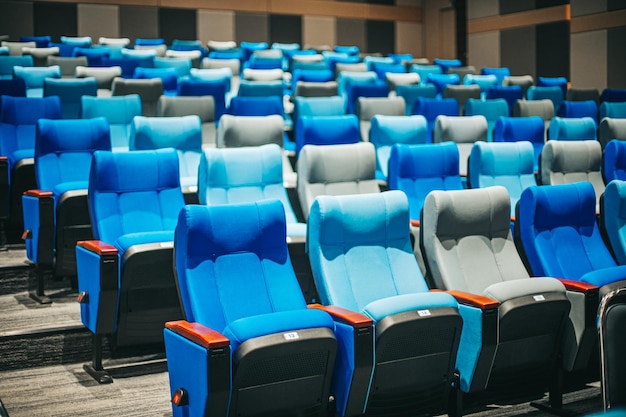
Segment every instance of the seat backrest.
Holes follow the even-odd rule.
[[[519,117],[540,116],[544,121],[545,131],[547,132],[550,121],[555,117],[555,110],[553,102],[547,98],[543,100],[519,100],[515,102],[512,115],[515,117]]]
[[[19,56],[23,55],[22,48],[26,47],[29,48],[34,48],[37,46],[35,41],[1,41],[1,45],[9,48],[9,55],[14,56]]]
[[[383,82],[378,81],[374,83],[368,83],[350,82],[346,87],[346,93],[345,97],[346,107],[346,112],[349,114],[357,114],[358,101],[360,97],[383,98],[387,98],[389,94],[389,86]]]
[[[435,125],[435,122],[438,116],[442,115],[449,116],[460,116],[460,109],[457,101],[452,98],[443,99],[425,98],[420,97],[415,100],[411,114],[418,115],[423,115],[426,119],[428,123],[429,133],[429,137],[432,141],[432,136]]]
[[[603,241],[596,219],[596,199],[593,187],[587,181],[569,184],[546,186],[532,186],[525,189],[521,196],[517,215],[515,237],[521,252],[526,258],[533,275],[538,276],[552,276],[575,280],[579,280],[584,274],[598,269],[612,267],[617,265]]]
[[[175,148],[178,154],[181,182],[183,186],[197,183],[197,173],[202,147],[202,130],[200,118],[194,115],[177,117],[153,117],[135,116],[131,125],[129,141],[129,150],[152,150],[164,148]]]
[[[532,86],[528,88],[526,97],[529,101],[547,99],[551,100],[554,106],[555,111],[557,114],[564,100],[565,94],[562,88],[558,86]]]
[[[523,100],[524,96],[524,92],[521,86],[517,85],[508,86],[504,86],[496,85],[488,88],[485,97],[487,99],[491,99],[502,98],[506,100],[510,111],[514,111],[513,110],[515,106],[518,101]]]
[[[284,89],[283,83],[281,80],[271,81],[259,81],[241,80],[238,92],[238,96],[250,96],[254,97],[267,96],[274,96],[283,97]]]
[[[613,118],[618,118],[622,119],[626,118],[626,102],[604,102],[600,105],[599,114],[599,121],[606,117]]]
[[[399,116],[405,116],[405,103],[403,97],[358,97],[357,100],[355,112],[359,120],[361,136],[361,140],[365,141],[369,141],[369,134],[371,123],[371,119],[376,115]]]
[[[392,146],[397,143],[410,144],[420,144],[427,143],[428,137],[428,132],[426,119],[422,116],[418,115],[410,116],[397,116],[375,115],[371,120],[371,126],[369,130],[369,140],[376,147],[377,163],[377,177],[386,181],[388,170],[388,161]]]
[[[507,142],[528,141],[532,144],[534,151],[534,171],[538,170],[538,163],[540,155],[545,143],[545,124],[542,118],[538,116],[523,116],[519,117],[499,117],[496,121],[493,136],[494,141],[499,142]]]
[[[97,96],[98,85],[95,78],[71,79],[62,79],[48,78],[44,80],[43,93],[43,97],[52,96],[58,96],[61,102],[63,118],[68,119],[76,119],[80,117],[81,109],[81,100],[83,96]]]
[[[156,107],[158,100],[164,91],[162,80],[158,78],[148,79],[132,79],[114,78],[112,85],[112,95],[114,96],[136,94],[140,96],[142,104],[142,114],[145,116],[156,116]]]
[[[548,139],[561,140],[589,140],[596,139],[596,124],[591,117],[566,118],[556,116],[551,120],[548,132]]]
[[[427,83],[431,83],[435,85],[437,89],[438,94],[442,94],[445,89],[448,85],[460,85],[460,76],[457,74],[447,74],[443,73],[441,74],[428,74],[425,80]]]
[[[0,78],[0,96],[6,95],[16,97],[26,97],[26,86],[24,81],[20,78],[16,78],[6,79]]]
[[[29,55],[23,56],[0,56],[0,78],[9,79],[13,78],[13,68],[16,66],[26,67],[30,67],[34,66],[33,58]]]
[[[220,332],[231,322],[244,317],[282,311],[305,309],[306,305],[290,260],[286,239],[284,211],[278,201],[260,201],[255,203],[206,207],[190,205],[181,210],[175,234],[175,269],[182,306],[187,321],[202,323]]]
[[[308,217],[310,207],[314,199],[320,195],[341,195],[380,192],[375,176],[376,164],[375,147],[370,143],[359,142],[350,144],[342,144],[330,146],[324,146],[306,145],[302,150],[298,163],[297,190],[300,203],[304,217]]]
[[[215,101],[212,96],[168,96],[162,95],[157,102],[157,117],[178,117],[191,115],[195,115],[200,118],[202,125],[202,136],[204,145],[214,145],[216,142]]]
[[[481,74],[484,75],[492,75],[490,74],[496,75],[496,76],[498,80],[498,85],[502,85],[503,83],[504,78],[505,78],[511,75],[510,70],[508,67],[484,67],[482,68],[481,69]]]
[[[70,57],[52,56],[48,56],[46,62],[48,66],[52,66],[56,65],[61,68],[61,73],[63,78],[75,78],[76,68],[80,66],[87,67],[88,63],[86,56],[78,57]]]
[[[521,75],[517,76],[507,76],[503,78],[502,85],[505,86],[514,86],[516,85],[522,87],[523,91],[523,96],[526,97],[527,89],[535,83],[532,75]]]
[[[60,120],[39,119],[37,126],[35,149],[35,168],[38,188],[53,191],[58,199],[60,193],[67,190],[60,190],[56,187],[62,183],[75,183],[70,189],[87,189],[92,156],[96,150],[111,151],[111,145],[108,122],[102,117],[90,119]]]
[[[178,77],[182,77],[189,76],[192,68],[192,59],[188,57],[155,57],[153,63],[154,61],[154,68],[163,69],[173,69],[177,71]]]
[[[607,185],[601,205],[601,223],[611,249],[619,265],[626,265],[626,182],[622,179],[610,180]]]
[[[177,91],[178,87],[178,71],[174,68],[154,68],[136,67],[133,76],[134,79],[160,79],[163,85],[164,91],[173,93]]]
[[[483,115],[476,116],[438,116],[436,120],[433,132],[433,142],[436,143],[447,141],[453,141],[457,143],[459,154],[460,172],[462,176],[467,174],[467,161],[473,144],[478,141],[487,141],[487,120]]]
[[[592,100],[578,101],[571,101],[565,100],[562,104],[558,114],[558,116],[568,118],[575,118],[588,117],[592,118],[597,127],[598,121],[598,107],[596,102]]]
[[[396,88],[396,96],[404,98],[406,105],[406,114],[411,116],[415,102],[419,97],[435,99],[437,94],[436,87],[432,84],[418,84],[416,85],[398,85]]]
[[[599,130],[599,136],[598,138],[603,147],[611,140],[615,139],[622,140],[626,140],[626,119],[616,119],[607,117],[602,119],[600,123]]]
[[[473,145],[469,159],[468,181],[471,188],[483,188],[498,185],[506,188],[510,198],[511,216],[515,214],[515,206],[523,190],[529,186],[537,184],[534,173],[534,152],[532,144],[526,140],[516,142],[477,142]]]
[[[121,150],[128,150],[129,142],[130,128],[133,118],[141,115],[141,108],[142,104],[139,95],[135,94],[110,97],[100,97],[84,96],[81,100],[81,117],[87,119],[97,117],[105,117],[109,123],[111,136],[112,147]]]
[[[415,145],[397,144],[392,147],[389,159],[388,184],[390,189],[403,191],[408,196],[410,212],[410,219],[419,220],[425,198],[432,190],[459,190],[463,188],[459,172],[459,155],[458,148],[455,142],[443,142],[438,144]]]
[[[220,148],[227,148],[251,146],[258,146],[273,143],[282,146],[284,135],[284,124],[283,119],[280,115],[258,116],[236,116],[227,114],[222,117],[218,127],[216,145]]]
[[[565,99],[569,101],[585,101],[589,100],[594,101],[597,105],[600,100],[600,93],[598,89],[594,88],[569,88],[566,94]]]
[[[567,92],[567,86],[568,82],[567,78],[563,77],[538,77],[537,80],[536,85],[542,87],[551,87],[555,86],[561,88],[564,98]]]
[[[618,416],[626,406],[626,361],[623,353],[626,348],[626,343],[621,330],[626,324],[626,288],[619,288],[610,292],[603,297],[598,308],[598,327],[601,364],[601,383],[604,414]]]
[[[235,204],[274,199],[279,200],[283,205],[287,224],[297,223],[297,219],[288,198],[287,193],[283,185],[282,149],[274,143],[252,147],[230,148],[217,148],[207,149],[203,152],[198,172],[199,179],[198,192],[200,204],[211,205]]]
[[[426,197],[420,226],[421,238],[425,263],[436,288],[445,289],[454,289],[479,294],[483,293],[490,285],[501,282],[529,277],[512,239],[510,227],[510,200],[505,187],[495,186],[486,188],[451,191],[433,191]]]
[[[615,140],[610,140],[604,149],[603,156],[602,171],[604,180],[606,184],[614,180],[626,180],[626,141],[613,139]]]
[[[313,203],[308,221],[307,246],[315,280],[322,303],[339,306],[354,311],[361,311],[373,301],[398,295],[429,291],[413,253],[410,239],[408,202],[406,196],[401,191],[389,191],[384,193],[372,194],[333,196],[325,195],[319,196]]]
[[[36,124],[39,119],[61,119],[62,115],[60,99],[56,96],[42,98],[30,97],[20,97],[2,96],[0,108],[0,125],[2,140],[0,143],[0,149],[3,155],[8,156],[11,163],[15,163],[16,159],[13,153],[20,150],[34,150],[36,131]],[[32,157],[31,153],[28,157]]]
[[[178,215],[184,204],[184,200],[180,184],[178,155],[174,149],[160,149],[154,150],[127,152],[95,151],[90,171],[88,195],[91,218],[95,238],[113,244],[122,236],[127,234],[171,231],[175,229]]]
[[[323,97],[338,96],[338,86],[336,81],[322,82],[310,82],[298,81],[294,88],[293,96],[297,98],[298,97]]]
[[[306,144],[317,145],[331,145],[353,143],[361,142],[358,118],[354,115],[343,115],[341,116],[303,116],[298,118],[296,128],[296,156],[298,157],[301,150]]]
[[[477,85],[454,85],[450,84],[445,87],[442,94],[442,98],[452,98],[456,99],[459,104],[460,113],[463,114],[465,113],[465,106],[466,102],[470,99],[480,99],[481,95],[481,88]]]
[[[229,114],[239,116],[258,116],[279,115],[283,115],[284,111],[283,107],[282,98],[275,96],[236,96],[231,99],[230,105],[228,111]]]
[[[550,140],[545,145],[540,158],[540,182],[544,185],[565,184],[577,182],[590,182],[592,185],[598,200],[604,191],[605,185],[602,176],[601,168],[602,160],[602,150],[599,142],[594,140],[572,141],[566,141]]]
[[[349,84],[360,83],[375,83],[378,81],[378,77],[374,71],[342,71],[337,75],[338,90],[338,94],[343,97],[346,96]]]
[[[47,78],[61,78],[61,71],[59,66],[43,67],[25,67],[15,66],[13,70],[14,77],[22,78],[25,82],[27,90],[27,96],[30,96],[29,90],[43,89],[44,81]],[[36,94],[33,96],[40,96]]]
[[[122,69],[120,66],[102,67],[97,67],[77,66],[75,69],[75,74],[76,78],[92,77],[96,79],[99,89],[107,90],[111,90],[113,80],[117,77],[122,77]]]
[[[600,98],[600,102],[626,102],[626,89],[605,88],[602,92]]]
[[[498,78],[493,74],[488,75],[476,74],[469,74],[463,77],[463,85],[477,85],[480,91],[484,91],[486,93],[489,87],[498,85]]]
[[[506,100],[502,99],[481,100],[469,98],[465,104],[465,110],[464,114],[467,116],[483,115],[487,119],[488,127],[488,141],[494,141],[494,131],[498,117],[508,117],[510,113]]]

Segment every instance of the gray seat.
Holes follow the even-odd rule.
[[[122,76],[122,70],[120,66],[104,67],[99,67],[77,66],[75,69],[75,78],[81,78],[92,77],[96,79],[98,86],[98,96],[106,97],[111,95],[112,84],[114,79]]]
[[[162,95],[157,102],[157,116],[162,117],[178,117],[190,115],[196,115],[201,118],[202,128],[203,147],[214,147],[216,142],[215,102],[213,96],[168,96]]]
[[[504,187],[496,186],[487,188],[450,191],[433,191],[425,199],[421,222],[422,250],[429,277],[434,287],[445,290],[455,290],[485,296],[499,303],[497,323],[499,330],[497,334],[497,349],[491,366],[488,387],[497,386],[505,378],[507,382],[531,378],[533,388],[546,388],[557,370],[561,368],[561,352],[571,346],[562,346],[561,334],[568,320],[570,305],[565,286],[555,278],[530,278],[513,242],[510,227],[510,203],[508,193]]]
[[[478,141],[487,141],[487,132],[488,126],[486,118],[480,114],[476,116],[438,116],[435,122],[435,126],[433,132],[433,142],[438,143],[448,141],[456,142],[459,150],[459,154],[460,176],[467,176],[467,161],[474,143]]]
[[[353,144],[325,145],[305,145],[301,150],[297,165],[298,176],[297,181],[297,187],[298,197],[304,218],[308,218],[311,205],[318,195],[345,195],[381,192],[375,176],[376,164],[376,158],[374,146],[370,143],[361,142]]]
[[[520,75],[516,76],[507,76],[503,78],[502,85],[505,86],[520,86],[523,91],[523,97],[526,97],[526,93],[529,87],[534,85],[534,79],[532,75]]]
[[[359,97],[357,100],[356,114],[359,120],[361,139],[363,141],[369,141],[369,134],[372,116],[373,117],[377,115],[392,116],[405,116],[405,100],[401,97]]]
[[[608,142],[614,139],[622,140],[626,140],[626,119],[622,119],[605,117],[601,121],[599,127],[599,133],[598,137],[603,149],[607,144]]]
[[[356,63],[336,63],[335,68],[335,77],[337,78],[341,72],[345,71],[354,72],[368,72],[367,64],[362,62]]]
[[[385,75],[385,80],[389,86],[391,91],[395,91],[398,84],[399,85],[412,85],[419,84],[420,80],[420,75],[414,72],[408,73],[398,73],[387,72]]]
[[[152,117],[156,116],[157,103],[164,90],[162,80],[158,78],[152,79],[124,79],[119,77],[114,79],[111,88],[113,96],[136,94],[140,96],[142,104],[142,116]]]
[[[541,153],[539,163],[540,181],[543,185],[566,184],[586,181],[592,183],[596,196],[597,204],[604,191],[605,187],[601,170],[602,162],[602,151],[600,143],[595,140],[572,141],[550,140],[545,145]],[[596,211],[599,212],[599,204]]]
[[[460,114],[464,114],[464,107],[467,100],[471,98],[480,100],[481,96],[481,89],[479,85],[475,84],[469,85],[447,85],[444,90],[442,94],[442,98],[455,98],[459,105]]]
[[[15,56],[19,56],[23,55],[23,48],[36,48],[36,42],[32,41],[25,42],[7,41],[1,41],[0,45],[9,49],[9,55]]]
[[[48,56],[58,56],[60,52],[59,47],[48,47],[36,48],[24,47],[22,50],[24,55],[32,55],[33,59],[34,66],[49,66],[47,62]]]
[[[460,79],[463,80],[466,74],[467,75],[473,75],[477,74],[476,68],[473,66],[460,66],[458,67],[449,67],[447,73],[450,74],[458,74]]]
[[[61,72],[62,78],[75,78],[76,74],[76,68],[80,66],[87,67],[88,65],[87,56],[73,57],[64,57],[53,55],[47,57],[46,65],[49,66],[57,65],[61,68]]]
[[[300,96],[303,97],[329,97],[338,95],[338,86],[336,81],[320,82],[313,82],[297,81],[294,92],[294,97]]]
[[[540,116],[544,121],[546,135],[548,130],[550,122],[555,116],[554,104],[551,100],[547,99],[541,100],[517,100],[513,109],[513,117],[519,117]]]

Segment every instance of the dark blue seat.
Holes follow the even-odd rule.
[[[524,93],[522,87],[517,85],[511,86],[504,86],[496,85],[488,88],[485,97],[487,99],[496,99],[501,98],[506,100],[508,105],[509,111],[509,115],[512,115],[516,102],[524,99]]]
[[[296,158],[302,149],[306,144],[315,145],[327,145],[357,143],[361,141],[359,122],[356,116],[352,115],[330,116],[303,116],[298,119],[296,130]]]
[[[592,100],[578,101],[567,101],[567,100],[562,103],[557,115],[560,117],[570,118],[591,117],[594,121],[597,128],[598,124],[598,107],[596,102]]]
[[[88,194],[90,215],[95,240],[81,241],[76,248],[79,298],[82,324],[93,334],[93,360],[83,368],[100,383],[112,382],[111,376],[102,366],[102,338],[109,335],[112,348],[117,347],[163,343],[163,325],[167,321],[183,318],[172,268],[174,231],[179,213],[185,204],[180,184],[178,154],[172,149],[155,150],[127,152],[114,152],[98,151],[94,153],[90,170]]]
[[[607,184],[614,180],[626,180],[626,141],[615,139],[608,142],[604,150],[603,155],[602,172],[605,183]]]
[[[56,79],[52,78],[44,80],[43,93],[43,97],[52,96],[58,96],[61,102],[62,112],[64,119],[75,119],[80,118],[81,112],[81,102],[83,96],[97,96],[98,86],[96,79],[92,77],[86,78],[66,79]]]
[[[44,294],[44,274],[51,272],[53,276],[74,278],[76,274],[75,245],[77,241],[91,239],[93,235],[89,215],[87,200],[87,193],[89,173],[93,153],[98,150],[111,151],[111,144],[108,123],[104,117],[91,119],[61,120],[40,119],[37,124],[34,160],[37,183],[37,189],[27,190],[23,197],[24,231],[27,258],[33,262],[38,280],[37,293],[31,295],[43,302],[50,302]]]
[[[433,140],[433,131],[437,117],[441,115],[450,116],[460,116],[460,109],[457,100],[452,98],[440,99],[419,97],[415,100],[411,113],[414,115],[422,115],[427,119],[428,133],[428,141],[430,144]]]

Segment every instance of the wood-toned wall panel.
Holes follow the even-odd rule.
[[[260,13],[235,13],[235,40],[239,43],[243,41],[260,42],[269,42],[269,28],[268,15]]]
[[[356,45],[363,51],[367,50],[366,37],[366,31],[365,20],[357,19],[348,19],[338,18],[336,21],[336,41],[337,45]]]
[[[601,89],[607,85],[607,30],[598,31],[575,34],[571,35],[571,84],[579,88],[594,88]]]
[[[500,32],[496,31],[491,32],[483,32],[471,35],[468,36],[468,64],[475,66],[479,70],[483,67],[500,67],[501,65],[500,53],[501,49],[500,44]]]
[[[235,13],[231,11],[223,11],[202,9],[197,11],[197,22],[198,38],[206,45],[209,40],[222,41],[230,41],[235,39]]]
[[[551,23],[570,19],[570,10],[569,5],[565,5],[516,13],[470,20],[468,23],[468,33],[471,34],[475,33],[509,29]]]
[[[598,13],[607,12],[607,0],[596,0],[592,1],[586,0],[570,0],[571,12],[572,17],[588,15]]]
[[[95,44],[98,42],[99,37],[119,37],[119,6],[114,5],[79,4],[77,10],[77,24],[79,36],[90,36]]]
[[[423,26],[422,24],[406,22],[396,22],[396,53],[411,53],[415,57],[421,57],[424,55],[423,46]]]
[[[159,37],[158,18],[158,7],[134,6],[120,6],[119,13],[120,37],[129,37],[132,41],[136,38],[155,38]]]
[[[499,15],[499,0],[484,0],[480,1],[467,1],[467,16],[469,20],[474,19],[486,17],[491,16],[495,16]]]
[[[571,19],[571,33],[577,33],[605,29],[620,27],[626,26],[626,10],[622,10],[577,17]]]
[[[332,17],[308,16],[304,16],[302,24],[303,35],[303,46],[308,45],[327,45],[331,47],[336,44],[336,19]]]

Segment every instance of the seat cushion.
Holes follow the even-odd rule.
[[[508,300],[525,296],[551,292],[560,292],[564,293],[566,291],[564,285],[556,279],[552,278],[527,278],[501,282],[493,284],[486,288],[483,294],[502,303]]]
[[[120,255],[123,253],[132,246],[141,244],[160,243],[170,244],[174,239],[174,230],[169,231],[160,231],[137,233],[132,233],[120,236],[114,244],[120,251]]]
[[[388,316],[414,310],[425,310],[430,308],[451,307],[457,308],[458,304],[452,295],[444,292],[423,292],[421,293],[413,293],[394,296],[376,300],[365,306],[363,313],[374,320],[376,323]]]

